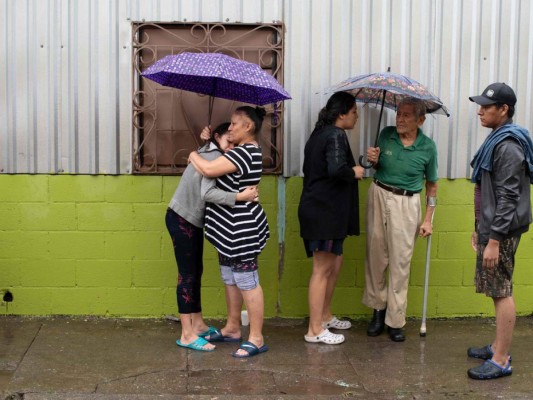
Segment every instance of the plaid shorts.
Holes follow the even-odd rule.
[[[520,240],[520,236],[501,240],[499,248],[499,261],[497,266],[493,268],[485,268],[482,266],[483,258],[483,253],[487,244],[478,244],[477,250],[476,267],[476,272],[474,280],[477,293],[484,293],[486,296],[494,298],[505,297],[511,297],[513,287],[512,282],[515,260],[515,254]]]

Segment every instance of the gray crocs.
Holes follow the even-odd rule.
[[[493,358],[494,353],[490,344],[480,348],[472,347],[470,347],[467,352],[468,357],[476,358],[485,360],[489,360]],[[509,362],[511,362],[512,358],[509,353]]]
[[[468,357],[476,358],[486,360],[491,359],[494,353],[493,352],[490,344],[480,348],[472,347],[468,348],[468,349],[467,353]]]
[[[503,367],[493,361],[489,359],[482,364],[476,367],[470,368],[468,371],[468,376],[473,379],[480,380],[493,379],[508,376],[512,374],[512,367],[509,362]]]

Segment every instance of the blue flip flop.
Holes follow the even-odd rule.
[[[235,338],[228,336],[224,336],[221,331],[221,330],[216,329],[210,334],[208,339],[204,336],[208,342],[240,342],[242,338]]]
[[[241,344],[239,348],[247,352],[247,354],[245,355],[241,355],[236,352],[232,352],[232,356],[236,358],[248,358],[265,352],[269,350],[268,346],[265,344],[259,348],[254,344],[248,341],[246,341]]]
[[[214,350],[215,349],[208,349],[204,347],[205,345],[209,343],[208,341],[203,338],[199,337],[199,338],[194,341],[194,342],[187,344],[182,343],[179,339],[175,341],[178,346],[194,350],[201,351],[210,352]]]
[[[200,337],[204,338],[213,334],[218,331],[217,328],[214,327],[209,325],[207,330],[197,335]]]

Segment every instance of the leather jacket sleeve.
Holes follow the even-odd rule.
[[[354,179],[355,174],[352,168],[355,164],[352,157],[350,157],[351,151],[346,135],[343,130],[338,130],[328,138],[326,146],[326,156],[328,175],[331,177]]]
[[[524,155],[521,147],[513,138],[502,142],[495,148],[494,153],[492,175],[492,187],[494,195],[495,207],[494,214],[490,228],[489,238],[501,241],[509,232],[513,222],[513,218],[516,218],[516,211],[521,195],[521,177],[524,173]]]

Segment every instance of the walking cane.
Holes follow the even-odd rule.
[[[422,320],[420,330],[420,336],[425,338],[426,334],[426,324],[427,302],[427,296],[429,280],[430,261],[431,243],[432,235],[430,235],[427,240],[426,258],[425,269],[424,295],[423,300],[423,305]],[[431,220],[431,223],[433,223],[433,218],[435,213],[434,209]]]

